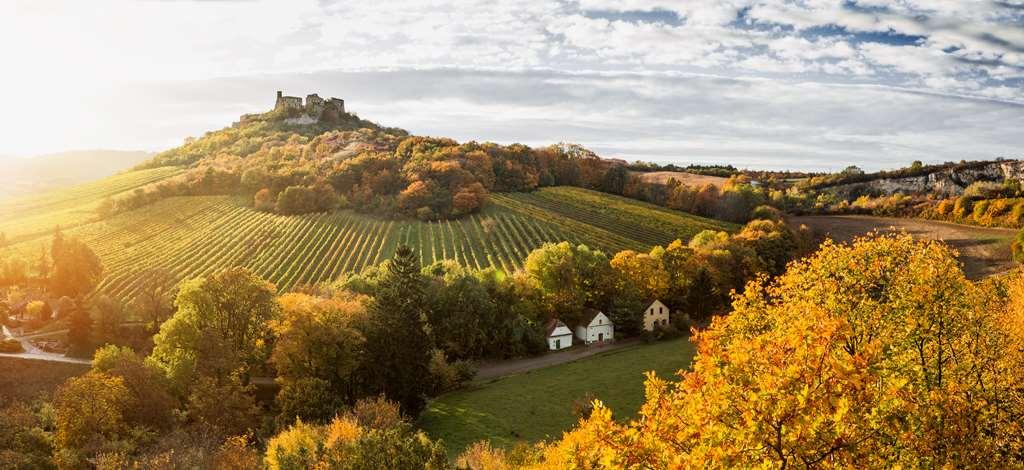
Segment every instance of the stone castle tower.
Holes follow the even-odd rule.
[[[299,110],[314,119],[319,119],[325,110],[333,110],[338,114],[345,114],[345,109],[344,100],[333,97],[327,100],[320,97],[316,94],[307,95],[304,104],[302,98],[293,96],[283,96],[282,91],[277,91],[275,106],[275,110],[282,108]]]

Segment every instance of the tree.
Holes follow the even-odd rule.
[[[88,357],[91,353],[93,349],[92,332],[93,321],[88,308],[82,301],[72,303],[70,311],[67,313],[68,323],[68,348],[67,355],[74,357]],[[62,311],[62,316],[66,313]]]
[[[253,198],[254,208],[259,211],[270,212],[275,209],[275,201],[272,194],[268,188],[263,188],[256,192]]]
[[[422,469],[427,470],[438,470],[451,468],[442,443],[432,441],[421,431],[416,431],[409,423],[397,418],[397,406],[376,404],[366,405],[360,401],[354,411],[337,417],[327,425],[312,425],[299,421],[268,440],[265,462],[270,470],[317,468],[340,468],[356,470],[373,470],[383,468],[402,470]],[[377,410],[372,414],[379,418],[387,414],[386,419],[365,419],[366,413],[359,412],[370,408]]]
[[[351,296],[328,299],[299,294],[288,294],[280,298],[281,316],[270,323],[276,339],[270,360],[278,374],[276,381],[280,387],[276,400],[280,410],[278,422],[284,425],[292,423],[298,418],[310,422],[323,422],[329,420],[344,406],[354,403],[363,393],[356,372],[363,365],[365,342],[363,335],[354,326],[366,320],[365,298]]]
[[[426,306],[430,303],[424,291],[424,280],[421,274],[417,256],[409,247],[402,245],[397,248],[393,259],[388,263],[374,298],[369,305],[368,324],[365,328],[367,358],[366,379],[388,398],[399,403],[404,411],[416,417],[425,405],[425,395],[430,386],[429,356],[432,346],[428,330]]]
[[[89,372],[84,375],[70,378],[57,390],[53,404],[54,410],[55,442],[57,447],[71,454],[66,460],[78,461],[96,454],[105,449],[116,447],[116,441],[123,439],[129,428],[125,419],[125,409],[131,405],[131,397],[123,379],[98,372]]]
[[[65,239],[58,230],[52,242],[51,255],[53,263],[52,274],[50,278],[50,288],[55,295],[76,298],[81,297],[92,291],[99,280],[103,271],[101,261],[89,247],[76,238]]]
[[[568,324],[573,324],[582,319],[584,311],[588,308],[605,309],[614,282],[614,278],[606,256],[600,250],[593,250],[584,245],[574,246],[567,242],[562,242],[557,244],[548,243],[530,253],[524,264],[525,272],[543,294],[545,305],[550,315],[557,315]]]
[[[122,304],[109,296],[101,295],[92,302],[94,312],[95,324],[95,328],[94,332],[97,345],[113,344],[120,338],[120,328],[124,318],[124,312]]]
[[[92,361],[92,371],[114,377],[121,378],[129,394],[130,398],[124,409],[125,419],[129,422],[145,426],[152,429],[162,429],[168,427],[172,420],[172,412],[176,405],[174,398],[170,395],[168,381],[160,369],[153,365],[144,362],[131,348],[108,345],[97,350]]]
[[[200,376],[191,387],[186,403],[187,417],[205,433],[219,440],[229,437],[248,434],[259,425],[260,408],[253,395],[253,385],[242,384],[238,376],[222,377]]]
[[[224,271],[182,283],[176,302],[178,308],[174,315],[162,325],[154,340],[154,348],[151,358],[164,369],[180,392],[184,392],[198,375],[224,380],[235,374],[246,374],[261,367],[268,355],[271,333],[267,322],[277,315],[278,308],[274,286],[242,268],[231,268]]]
[[[171,301],[174,282],[174,277],[169,270],[162,268],[153,268],[142,272],[140,276],[143,280],[140,285],[133,307],[138,311],[140,315],[148,321],[148,328],[152,331],[157,331],[164,321],[169,317],[173,310]]]
[[[625,165],[617,164],[610,167],[604,174],[600,187],[601,191],[619,195],[623,194],[629,177],[629,173]]]
[[[890,235],[858,240],[845,247],[826,242],[817,254],[791,266],[776,282],[761,278],[735,299],[733,314],[715,319],[710,329],[695,335],[699,353],[691,372],[683,372],[678,383],[648,375],[647,401],[636,420],[622,424],[613,421],[611,411],[598,403],[591,417],[544,452],[548,467],[600,465],[652,468],[706,466],[766,467],[811,466],[846,467],[970,467],[982,462],[1006,468],[1024,465],[1024,434],[1020,433],[1024,404],[1020,399],[1022,341],[1024,276],[973,283],[965,279],[951,251],[939,242],[915,241],[908,235]]]

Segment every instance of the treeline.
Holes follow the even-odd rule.
[[[969,161],[962,160],[958,163],[952,162],[947,162],[940,164],[925,165],[920,161],[915,161],[908,167],[892,170],[885,170],[872,173],[868,173],[855,166],[850,166],[840,172],[810,177],[798,183],[800,189],[812,190],[847,184],[860,183],[881,179],[914,177],[942,171],[948,171],[957,172],[984,167],[1004,160],[998,159],[991,161]]]
[[[626,173],[621,168],[612,168],[607,174],[601,190],[701,216],[740,223],[756,218],[755,209],[768,204],[777,204],[770,194],[770,187],[763,185],[756,186],[748,177],[740,175],[731,177],[721,186],[708,183],[698,186],[684,184],[674,178],[670,178],[666,183],[646,182],[640,176]],[[621,171],[621,180],[611,177]]]
[[[978,181],[968,186],[960,196],[942,198],[931,195],[898,193],[878,196],[861,195],[852,200],[843,198],[826,191],[812,197],[796,190],[787,191],[785,199],[787,210],[796,213],[829,214],[862,214],[880,216],[922,218],[979,226],[1017,228],[1024,224],[1024,193],[1018,180],[1006,180],[1002,182]],[[807,197],[792,197],[803,194]]]
[[[104,203],[99,212],[104,215],[130,210],[170,196],[222,194],[241,195],[251,200],[256,209],[286,214],[327,211],[341,206],[388,216],[408,216],[426,220],[454,218],[480,210],[491,191],[514,192],[532,190],[542,186],[567,185],[597,189],[612,165],[580,146],[564,144],[535,149],[519,144],[507,145],[471,142],[460,144],[451,139],[413,136],[399,129],[385,128],[358,120],[331,127],[284,126],[273,116],[250,120],[187,142],[182,146],[160,154],[149,165],[191,165],[188,174]]]
[[[651,162],[637,161],[628,165],[628,169],[632,171],[643,172],[669,171],[676,172],[685,172],[709,176],[730,177],[741,173],[734,165],[710,165],[690,164],[684,167],[674,164],[667,164],[663,165]]]

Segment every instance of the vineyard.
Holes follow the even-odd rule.
[[[98,291],[130,302],[159,269],[168,283],[201,276],[232,266],[243,266],[276,284],[281,291],[331,280],[389,259],[400,242],[415,248],[423,265],[446,258],[474,268],[494,267],[508,271],[519,269],[529,253],[546,242],[568,241],[596,247],[610,253],[626,249],[647,250],[654,244],[665,244],[677,238],[687,239],[703,229],[732,230],[732,225],[680,213],[627,199],[575,188],[550,188],[531,193],[494,195],[490,206],[480,213],[457,220],[434,222],[383,219],[346,211],[300,216],[284,216],[255,211],[236,198],[219,196],[169,198],[141,209],[64,230],[88,243],[101,258],[106,272]],[[11,248],[30,258],[36,256],[50,237],[40,236],[16,244]]]
[[[72,227],[96,220],[95,208],[106,198],[112,198],[178,174],[183,170],[173,167],[162,167],[153,169],[124,173],[104,179],[58,191],[17,199],[0,204],[0,214],[4,214],[4,218],[0,222],[0,233],[4,233],[8,240],[27,239],[53,230],[55,226]]]

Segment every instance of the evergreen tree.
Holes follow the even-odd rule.
[[[369,307],[369,324],[366,329],[367,365],[367,381],[388,398],[399,403],[404,411],[413,416],[418,415],[425,405],[425,395],[431,383],[428,365],[430,351],[432,347],[427,320],[425,284],[416,254],[408,246],[398,246],[394,257],[388,265],[375,296]]]
[[[91,354],[93,345],[91,340],[92,330],[92,319],[89,313],[89,309],[80,300],[71,304],[71,308],[68,317],[68,341],[69,345],[67,355],[75,357],[87,357]]]

